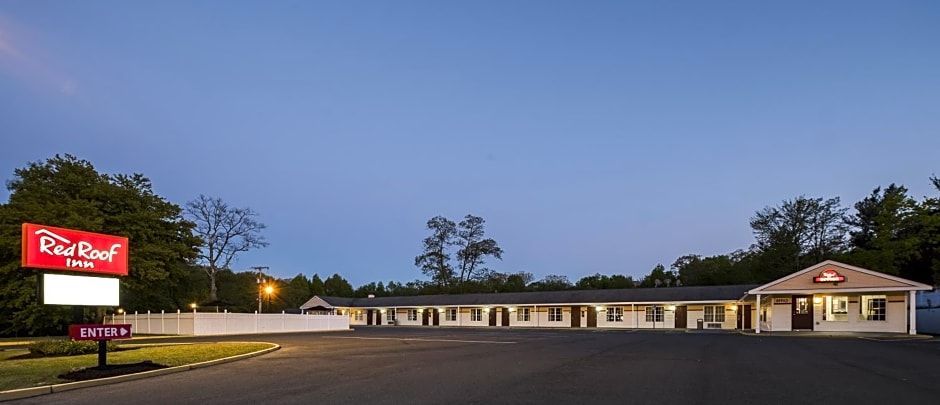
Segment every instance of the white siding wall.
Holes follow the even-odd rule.
[[[773,304],[772,309],[773,316],[771,319],[771,324],[770,331],[792,331],[792,303],[786,304]]]
[[[367,325],[367,319],[368,311],[365,309],[353,309],[349,311],[349,321],[350,325]],[[356,314],[357,312],[361,313],[361,320],[357,321],[356,318]]]
[[[772,299],[765,295],[757,305],[757,317],[755,318],[755,322],[759,322],[761,331],[772,331],[773,308]],[[763,313],[764,317],[760,318]]]
[[[597,311],[597,328],[634,328],[634,324],[633,313],[630,306],[603,306],[601,311]],[[608,308],[617,307],[623,308],[623,316],[622,321],[612,321],[608,322]]]
[[[699,319],[703,319],[703,329],[736,329],[737,325],[737,303],[732,303],[702,304],[689,305],[687,311],[687,328],[693,329],[697,327],[697,323]],[[723,310],[724,314],[724,322],[709,321],[705,319],[705,306],[719,307],[716,309],[719,311]],[[720,324],[720,328],[709,327],[709,324],[716,324]]]
[[[447,320],[447,316],[448,312],[452,309],[456,309],[458,308],[445,307],[442,312],[439,313],[439,318],[440,326],[459,326],[460,324],[458,320],[453,320],[451,321]]]
[[[525,327],[532,327],[536,326],[536,318],[535,307],[530,307],[523,306],[519,307],[515,307],[514,311],[510,312],[509,318],[510,322],[509,321],[510,326]],[[518,321],[518,312],[527,307],[530,311],[530,316],[529,321]]]
[[[819,304],[814,304],[814,331],[821,331],[881,332],[890,332],[903,333],[907,332],[907,324],[908,320],[907,311],[908,306],[907,295],[887,295],[886,321],[870,321],[862,319],[860,315],[860,294],[854,293],[852,294],[832,294],[838,296],[848,295],[849,299],[848,306],[848,315],[846,321],[827,321],[823,320],[825,309],[825,294],[816,294],[814,298],[821,298],[823,302]]]
[[[399,308],[397,311],[397,318],[398,320],[397,325],[416,326],[422,325],[422,320],[423,312],[416,312],[417,318],[418,319],[409,321],[408,318],[408,314],[411,309],[407,308]]]
[[[532,316],[536,321],[534,326],[541,327],[557,328],[562,327],[571,328],[571,317],[570,307],[560,307],[538,307],[537,312],[533,312]],[[562,308],[562,319],[560,322],[556,321],[549,322],[549,308]]]

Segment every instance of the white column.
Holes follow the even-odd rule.
[[[917,335],[916,328],[916,291],[913,290],[909,292],[909,335]]]
[[[761,295],[757,293],[756,298],[756,303],[757,315],[755,331],[756,334],[759,334],[761,330],[761,320],[760,316],[762,312],[761,311]]]

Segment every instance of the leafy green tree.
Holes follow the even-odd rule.
[[[311,296],[324,296],[325,294],[324,283],[318,274],[314,274],[311,280]]]
[[[324,290],[325,296],[344,297],[355,297],[353,288],[349,282],[338,274],[335,274],[324,281]]]
[[[283,304],[283,309],[298,309],[304,303],[312,297],[312,290],[311,282],[303,274],[299,274],[285,283],[283,280],[279,283],[282,286],[278,295],[279,299],[279,303]]]
[[[850,242],[853,249],[847,255],[845,260],[859,266],[890,274],[912,278],[917,276],[916,270],[911,268],[919,255],[921,246],[917,229],[920,211],[917,202],[907,195],[906,187],[891,184],[883,190],[879,187],[873,190],[871,194],[855,204],[856,214],[846,218],[846,222],[854,228],[850,232]]]
[[[640,287],[648,288],[651,287],[655,288],[658,287],[668,287],[676,284],[677,276],[674,271],[667,271],[665,267],[661,264],[657,264],[645,278],[641,282]]]
[[[811,264],[835,257],[844,252],[848,227],[844,220],[846,209],[840,206],[840,201],[838,197],[828,199],[799,197],[792,200],[787,200],[777,207],[766,207],[751,218],[750,223],[757,240],[756,248],[765,260],[766,277],[772,279],[791,273]]]
[[[99,173],[90,162],[69,155],[57,156],[14,170],[14,178],[6,183],[10,194],[9,201],[0,206],[0,318],[0,335],[60,333],[73,317],[70,308],[40,305],[37,294],[38,270],[20,268],[21,223],[27,222],[129,237],[129,275],[120,279],[121,303],[128,308],[176,309],[178,304],[174,297],[166,297],[178,290],[179,284],[188,280],[189,269],[187,262],[195,257],[199,241],[192,236],[193,224],[182,219],[180,207],[153,193],[150,181],[141,174],[125,175],[121,174],[111,175]]]
[[[736,254],[705,257],[697,255],[686,255],[679,258],[672,264],[671,268],[678,278],[681,285],[690,286],[745,284],[754,282],[744,265],[739,265],[740,251]]]
[[[933,276],[934,285],[940,285],[940,195],[931,197],[927,197],[918,208],[917,223],[916,229],[919,242],[919,254],[912,267],[924,271],[923,275],[914,278],[915,280],[930,283],[930,272]],[[940,191],[940,178],[933,176],[929,179],[939,193]]]
[[[270,298],[259,294],[259,285],[257,281],[257,273],[248,271],[240,272],[234,272],[228,269],[222,269],[217,272],[216,276],[218,288],[218,299],[208,301],[211,303],[215,302],[219,309],[224,309],[230,312],[245,312],[249,313],[257,310],[259,296],[262,300],[263,308],[270,309]]]
[[[532,283],[534,277],[532,273],[523,271],[509,274],[506,278],[505,287],[505,292],[521,292],[525,290],[528,285]]]
[[[255,219],[258,214],[249,208],[239,208],[230,206],[219,198],[213,198],[202,195],[186,204],[185,217],[195,224],[194,230],[196,235],[203,241],[198,258],[203,265],[210,282],[210,299],[215,301],[218,297],[218,292],[216,278],[218,272],[223,269],[230,269],[230,265],[237,256],[252,249],[264,247],[268,245],[261,234],[266,226]]]
[[[421,268],[422,272],[441,288],[446,288],[450,287],[455,277],[455,273],[450,263],[451,256],[446,250],[453,245],[457,234],[456,223],[442,216],[436,216],[428,221],[426,225],[427,229],[432,231],[432,235],[423,240],[424,249],[422,253],[415,258],[415,266]]]
[[[573,286],[566,276],[560,275],[549,275],[541,280],[534,282],[527,286],[527,290],[534,291],[551,291],[568,290],[572,288]]]

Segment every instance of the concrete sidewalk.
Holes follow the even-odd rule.
[[[896,341],[925,340],[934,339],[934,336],[922,334],[912,335],[904,333],[861,332],[833,332],[811,331],[762,331],[758,334],[753,330],[736,330],[739,334],[750,336],[787,337],[818,338],[855,338],[884,341]]]

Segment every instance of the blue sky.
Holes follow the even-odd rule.
[[[669,265],[682,254],[725,254],[754,242],[747,220],[760,208],[797,196],[840,197],[848,207],[879,185],[905,184],[916,198],[934,194],[927,179],[940,168],[940,8],[935,1],[727,2],[540,1],[264,2],[204,1],[124,2],[11,1],[0,2],[0,173],[9,180],[15,168],[62,153],[72,153],[107,173],[143,173],[152,179],[157,193],[180,205],[202,193],[259,211],[270,247],[241,256],[235,269],[266,264],[277,277],[339,273],[354,283],[424,278],[413,264],[432,215],[458,219],[469,212],[487,219],[487,233],[505,249],[504,260],[487,264],[498,271],[566,275],[573,280],[592,273],[643,275],[658,263]]]

